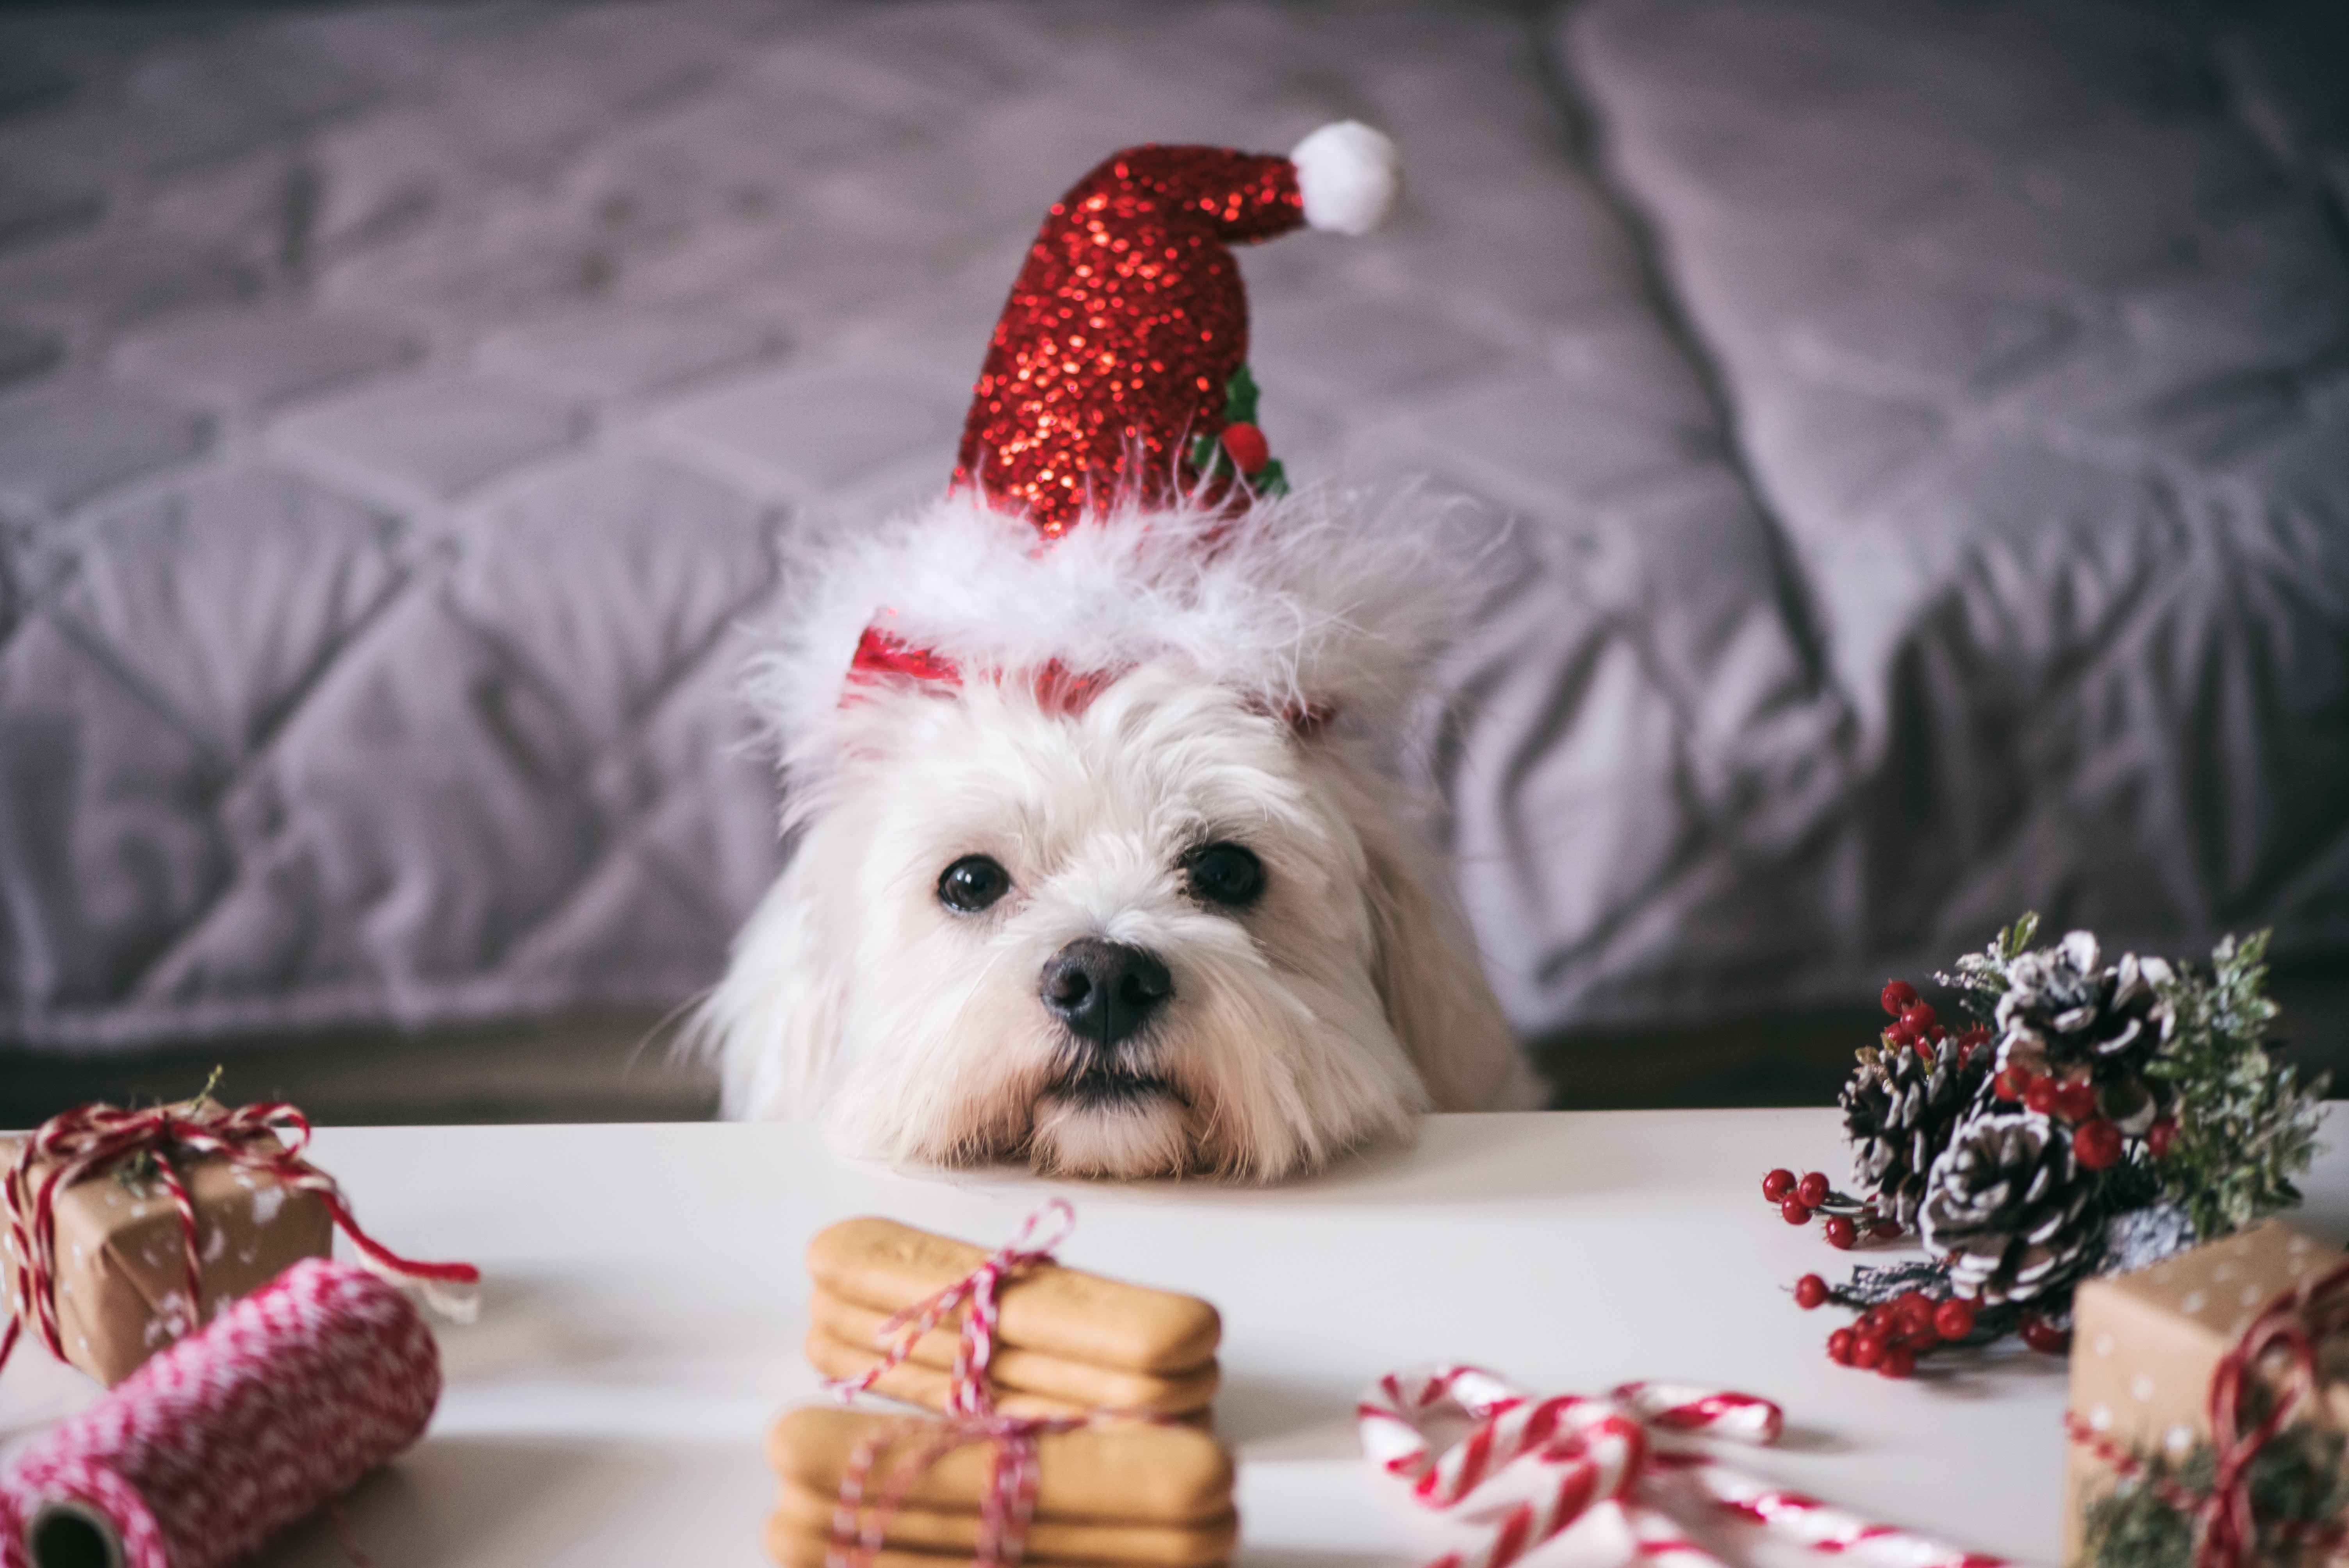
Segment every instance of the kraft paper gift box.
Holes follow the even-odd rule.
[[[99,1171],[57,1192],[55,1210],[55,1305],[67,1360],[111,1387],[179,1335],[210,1319],[222,1305],[254,1291],[301,1258],[331,1254],[332,1220],[324,1202],[314,1193],[286,1189],[267,1174],[244,1169],[223,1156],[174,1161],[195,1209],[202,1297],[190,1315],[185,1244],[179,1211],[160,1179],[119,1176],[119,1168]],[[0,1230],[0,1265],[5,1266],[10,1300],[23,1263],[5,1230]],[[0,1140],[0,1172],[14,1167],[22,1142]],[[31,1181],[36,1191],[44,1167],[35,1166]],[[30,1323],[23,1326],[27,1340],[39,1337]]]
[[[2073,1418],[2105,1440],[2127,1452],[2179,1460],[2210,1437],[2209,1401],[2213,1375],[2263,1309],[2289,1290],[2342,1264],[2340,1250],[2274,1221],[2135,1272],[2085,1283],[2075,1295],[2069,1406]],[[2083,1512],[2091,1502],[2112,1490],[2118,1477],[2087,1443],[2075,1440],[2069,1445],[2063,1563],[2076,1562],[2083,1545]],[[2335,1336],[2318,1346],[2318,1397],[2302,1407],[2299,1418],[2349,1430],[2349,1341]]]

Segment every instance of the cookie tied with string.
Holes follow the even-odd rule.
[[[1008,1274],[999,1288],[996,1347],[985,1372],[999,1409],[1021,1416],[1070,1416],[1102,1409],[1203,1418],[1216,1390],[1220,1318],[1213,1305],[1194,1296],[1137,1285],[1040,1261]],[[970,1276],[990,1255],[978,1246],[874,1216],[836,1222],[812,1240],[806,1263],[815,1283],[807,1349],[811,1361],[829,1377],[854,1377],[874,1367],[907,1325],[891,1332],[890,1320]],[[911,1354],[874,1382],[875,1391],[938,1410],[947,1409],[968,1304],[958,1304],[916,1340]]]

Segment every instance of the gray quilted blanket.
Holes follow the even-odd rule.
[[[2327,0],[2200,11],[2076,0],[1599,0],[1536,15],[1447,3],[1160,5],[983,0],[492,0],[477,5],[27,11],[0,15],[0,1040],[55,1051],[353,1022],[445,1023],[597,1004],[669,1005],[715,978],[731,930],[776,865],[770,778],[744,744],[731,679],[808,527],[846,525],[939,488],[983,341],[1041,207],[1104,150],[1143,139],[1283,147],[1333,117],[1380,123],[1402,145],[1413,187],[1399,222],[1366,242],[1300,237],[1248,256],[1267,426],[1293,475],[1425,476],[1509,520],[1515,581],[1449,663],[1429,787],[1490,972],[1526,1035],[1855,995],[1978,941],[2023,906],[2168,951],[2259,923],[2300,954],[2349,952],[2349,23]]]

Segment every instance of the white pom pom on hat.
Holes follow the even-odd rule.
[[[1371,232],[1386,221],[1401,194],[1402,179],[1399,157],[1392,139],[1371,127],[1351,120],[1330,123],[1309,134],[1291,152],[1306,220],[1315,229],[1357,236]]]

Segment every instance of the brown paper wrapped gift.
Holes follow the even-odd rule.
[[[2069,1394],[2071,1417],[2096,1437],[2124,1451],[2179,1459],[2210,1437],[2209,1403],[2213,1374],[2262,1311],[2278,1297],[2343,1263],[2339,1249],[2277,1222],[2270,1222],[2130,1274],[2088,1282],[2076,1294]],[[2084,1510],[2115,1485],[2116,1473],[2086,1440],[2070,1444],[2063,1562],[2078,1560]],[[2318,1398],[2301,1412],[2304,1418],[2349,1430],[2349,1342],[2334,1337],[2318,1346]]]
[[[190,1317],[184,1236],[179,1211],[159,1181],[121,1179],[112,1171],[93,1174],[57,1193],[55,1304],[63,1349],[68,1361],[111,1387],[185,1330],[210,1320],[220,1305],[257,1289],[300,1258],[331,1254],[332,1218],[317,1194],[283,1188],[267,1174],[243,1169],[222,1156],[175,1160],[196,1212],[202,1298]],[[0,1233],[0,1264],[5,1265],[10,1300],[23,1263],[5,1233]],[[15,1165],[22,1141],[0,1139],[0,1170]],[[35,1184],[46,1168],[36,1165]]]

